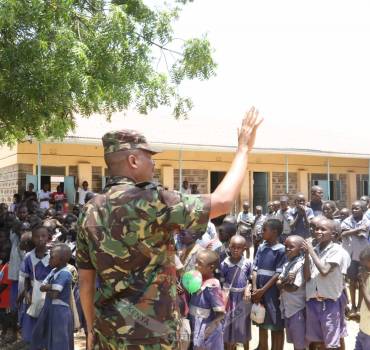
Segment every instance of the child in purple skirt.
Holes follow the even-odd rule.
[[[68,245],[62,243],[57,245],[52,249],[50,257],[50,265],[53,269],[43,282],[40,288],[41,292],[46,292],[46,298],[44,306],[34,328],[32,336],[31,350],[43,348],[50,350],[74,350],[73,329],[73,318],[70,303],[72,288],[72,275],[67,266],[72,254]]]
[[[26,312],[32,302],[37,302],[36,300],[32,300],[34,295],[33,290],[33,285],[35,285],[35,281],[42,282],[50,272],[52,268],[49,264],[50,255],[47,249],[47,244],[49,240],[49,232],[47,228],[43,226],[37,226],[32,231],[32,241],[35,247],[34,249],[27,253],[21,266],[20,274],[20,278],[24,280],[24,287],[20,285],[20,293],[19,300],[24,300],[25,304],[20,316],[20,323],[22,331],[22,338],[25,343],[30,343],[31,341],[33,330],[37,320],[37,317],[31,316]]]
[[[202,273],[203,281],[201,290],[191,296],[190,305],[190,319],[192,326],[194,350],[206,349],[219,350],[224,350],[222,326],[221,322],[224,317],[225,310],[220,283],[214,276],[214,271],[219,265],[219,259],[218,254],[213,251],[207,250],[201,250],[197,256],[197,270]]]
[[[341,327],[341,303],[340,298],[343,291],[343,277],[341,267],[343,258],[342,253],[342,248],[337,244],[332,242],[335,238],[335,223],[327,218],[323,218],[317,223],[315,234],[317,244],[314,249],[309,242],[305,241],[301,244],[305,252],[304,275],[306,282],[306,340],[311,343],[323,343],[326,349],[340,349]]]
[[[284,319],[287,339],[287,343],[293,343],[294,347],[294,350],[303,350],[306,348],[305,335],[306,328],[305,315],[305,283],[303,274],[304,256],[302,253],[302,248],[303,238],[296,235],[291,235],[285,240],[286,254],[288,260],[283,267],[283,271],[279,277],[277,285],[281,292],[280,299],[280,304],[282,315]]]
[[[359,332],[356,339],[355,350],[366,350],[370,349],[370,246],[368,246],[360,253],[360,258],[361,270],[359,275],[360,285],[361,290],[363,294],[363,299],[360,310],[360,319]]]
[[[252,302],[257,304],[262,303],[266,310],[265,322],[259,325],[259,350],[268,350],[268,330],[271,330],[272,345],[272,349],[277,350],[282,350],[284,343],[284,322],[281,316],[279,296],[279,292],[276,283],[282,271],[285,261],[286,263],[285,246],[278,242],[283,231],[283,225],[281,221],[277,219],[270,219],[263,224],[262,235],[264,241],[259,247],[254,262],[254,270],[252,276],[253,291],[252,296]]]
[[[243,256],[246,246],[246,242],[245,238],[239,235],[235,235],[231,239],[229,247],[231,255],[224,260],[221,264],[221,276],[225,282],[223,287],[229,291],[229,299],[227,311],[224,322],[224,342],[228,350],[234,349],[237,343],[244,343],[244,350],[248,350],[251,337],[251,330],[250,309],[250,297],[251,299],[249,280],[251,276],[252,265],[250,261]]]

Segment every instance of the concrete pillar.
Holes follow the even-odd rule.
[[[163,186],[168,188],[169,190],[173,190],[174,188],[174,168],[171,166],[163,166],[161,170],[161,182]]]
[[[356,174],[354,173],[349,173],[348,176],[348,187],[347,185],[348,191],[348,201],[347,205],[351,205],[358,197],[357,196],[357,191]]]
[[[242,186],[240,193],[240,200],[239,202],[241,203],[246,200],[248,200],[249,201],[251,206],[253,205],[251,201],[250,194],[250,173],[248,170],[245,172],[245,176],[243,181]]]
[[[89,189],[93,188],[92,187],[92,165],[89,163],[79,163],[78,166],[78,181],[79,187],[81,187],[83,181],[87,181],[89,185]]]
[[[306,171],[299,171],[298,174],[298,191],[304,194],[307,200],[309,200],[308,191],[309,184],[308,183],[308,172]]]

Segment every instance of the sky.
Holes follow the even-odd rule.
[[[359,0],[312,0],[308,1],[294,0],[196,0],[186,5],[175,25],[175,36],[185,39],[206,33],[214,49],[214,58],[218,65],[217,76],[207,81],[186,81],[181,88],[182,94],[192,98],[194,107],[189,116],[191,120],[197,120],[202,124],[215,119],[230,123],[230,127],[235,127],[247,109],[252,105],[256,106],[265,119],[257,141],[259,147],[269,146],[320,149],[327,151],[354,152],[370,154],[370,137],[366,136],[370,128],[370,23],[369,19],[370,2]],[[150,117],[171,119],[170,110],[163,108],[150,113]],[[159,4],[164,2],[151,0]],[[358,136],[359,130],[364,136]]]

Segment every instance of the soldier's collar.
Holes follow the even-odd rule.
[[[132,179],[128,177],[124,176],[113,176],[108,178],[105,188],[109,188],[109,187],[118,185],[123,184],[131,184],[137,187],[145,189],[155,188],[158,187],[158,184],[151,182],[145,182],[137,183]]]
[[[106,185],[106,187],[109,187],[114,185],[123,184],[127,184],[129,183],[135,185],[135,181],[132,179],[128,177],[124,176],[110,176],[112,177],[108,177]]]

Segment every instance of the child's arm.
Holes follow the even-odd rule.
[[[280,274],[279,273],[275,273],[263,287],[259,289],[255,289],[253,293],[252,294],[252,301],[255,303],[260,303],[261,300],[264,295],[267,291],[269,289],[274,285],[275,285],[278,279]]]
[[[311,257],[313,261],[313,262],[319,271],[321,275],[325,276],[329,274],[330,271],[334,268],[335,264],[333,263],[323,263],[317,255],[314,250],[311,244],[310,244],[306,241],[302,242],[302,246],[305,251],[305,253],[307,252]],[[306,255],[304,259],[307,259]]]
[[[252,274],[252,289],[253,291],[257,290],[257,286],[256,282],[257,278],[257,271],[253,271]]]
[[[305,252],[305,258],[303,267],[303,271],[304,279],[306,282],[310,280],[311,278],[311,267],[310,263],[309,254],[307,250],[303,247],[303,248]]]
[[[347,229],[347,230],[345,229],[342,231],[341,236],[343,237],[351,235],[358,235],[362,232],[366,230],[364,227],[357,227],[359,228],[351,229]]]

